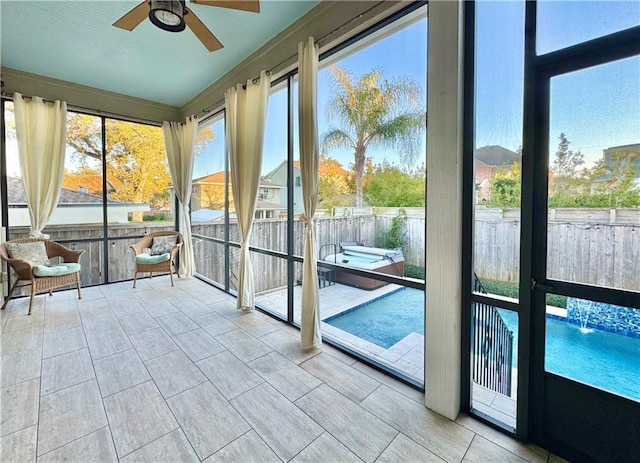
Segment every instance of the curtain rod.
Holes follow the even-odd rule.
[[[101,116],[112,118],[129,122],[141,123],[160,127],[162,124],[156,121],[151,121],[111,112],[104,111],[96,109],[72,105],[67,105],[68,110],[75,112],[79,112],[98,117]],[[0,94],[3,99],[14,101],[13,95],[3,91]],[[53,103],[56,101],[43,98],[43,102],[48,103]],[[22,98],[30,100],[34,97],[22,95]]]
[[[380,1],[365,11],[327,33],[315,41],[316,45],[322,41],[348,26],[349,25],[365,16],[368,13],[379,6],[381,4],[385,1]],[[196,117],[200,117],[206,114],[223,104],[225,100],[220,100],[195,114]],[[297,50],[296,53],[284,59],[266,71],[269,76],[279,67],[297,56]],[[255,84],[259,80],[259,76],[251,81]],[[246,88],[245,84],[242,88]]]

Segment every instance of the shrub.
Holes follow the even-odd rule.
[[[519,284],[501,281],[481,279],[480,280],[487,293],[518,299],[519,295]],[[566,309],[567,301],[567,297],[553,294],[549,294],[546,301],[547,305],[558,307]]]
[[[425,280],[425,268],[423,267],[414,266],[410,265],[405,265],[405,276],[407,277],[419,279]]]

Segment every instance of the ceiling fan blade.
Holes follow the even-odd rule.
[[[149,14],[149,6],[148,1],[144,1],[138,5],[123,16],[114,23],[113,26],[126,30],[131,31],[140,24],[143,20],[147,18]]]
[[[209,6],[214,6],[233,9],[251,12],[260,13],[260,4],[259,0],[193,0],[189,0],[195,4]]]
[[[222,44],[204,24],[199,19],[191,10],[187,8],[187,14],[185,14],[184,19],[185,23],[209,51],[212,52],[217,50],[223,48]]]

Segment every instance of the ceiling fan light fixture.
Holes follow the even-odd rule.
[[[185,0],[149,0],[150,5],[149,18],[152,23],[161,29],[172,32],[180,32],[185,30],[184,14],[186,13]]]

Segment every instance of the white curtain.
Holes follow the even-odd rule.
[[[62,186],[66,145],[66,118],[67,110],[66,103],[57,100],[53,103],[45,102],[42,98],[34,96],[28,101],[24,99],[20,93],[14,93],[14,105],[16,129],[21,174],[27,199],[31,225],[29,236],[37,238],[49,238],[41,232],[47,224],[58,203]]]
[[[191,195],[194,158],[194,149],[198,126],[198,119],[193,116],[186,119],[184,123],[164,121],[162,126],[168,163],[175,193],[179,202],[179,223],[183,238],[179,272],[187,276],[193,276],[196,270],[191,233],[191,227],[189,209]]]
[[[226,138],[228,151],[233,198],[241,240],[240,259],[239,266],[237,307],[245,311],[254,309],[254,280],[248,242],[251,234],[257,199],[262,161],[263,140],[270,83],[270,77],[263,70],[258,81],[247,81],[245,88],[240,84],[225,91],[226,129]]]
[[[318,47],[310,36],[307,43],[300,42],[298,48],[299,92],[300,159],[301,171],[302,196],[304,208],[305,235],[303,261],[301,329],[301,349],[308,349],[318,347],[322,344],[317,260],[318,253],[314,229],[314,217],[317,205],[318,191],[318,170],[319,162],[317,124],[317,97]]]

